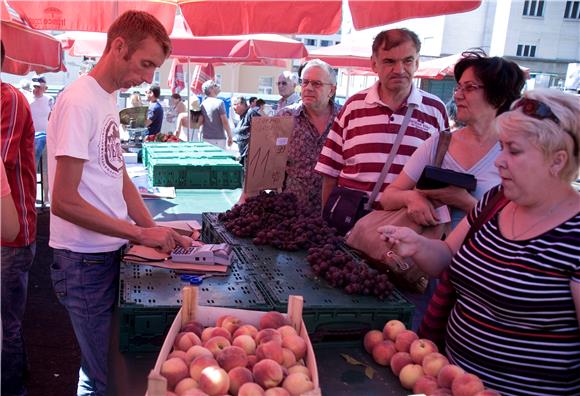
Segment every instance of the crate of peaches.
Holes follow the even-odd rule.
[[[280,396],[321,396],[315,355],[302,318],[303,299],[299,296],[290,296],[287,314],[226,308],[199,306],[197,302],[197,288],[186,286],[183,290],[183,304],[170,329],[155,364],[148,377],[147,396],[208,396],[220,395],[247,396],[251,395]]]
[[[445,355],[439,352],[438,347],[431,341],[427,339],[420,339],[416,333],[407,329],[403,323],[397,320],[390,320],[384,326],[383,330],[371,330],[364,337],[363,344],[365,349],[377,364],[389,367],[393,374],[398,377],[402,386],[417,395],[438,396],[501,396],[497,391],[486,389],[483,383],[476,375],[465,372],[461,367],[451,364]]]

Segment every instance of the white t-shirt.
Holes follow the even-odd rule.
[[[119,120],[115,95],[107,93],[91,76],[85,75],[74,82],[60,95],[48,126],[47,137],[49,186],[53,187],[57,156],[68,156],[85,160],[82,177],[78,189],[81,196],[97,209],[114,218],[128,220],[127,206],[123,197],[123,179],[124,163],[119,134]],[[126,240],[97,233],[69,222],[51,213],[49,246],[60,249],[67,249],[75,252],[88,253],[110,252],[116,250],[126,243]]]
[[[34,126],[35,132],[46,132],[47,128],[48,120],[49,115],[51,111],[53,99],[46,95],[37,98],[33,96],[29,97],[29,103]]]

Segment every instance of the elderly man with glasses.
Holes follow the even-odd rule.
[[[285,107],[294,104],[300,100],[300,96],[295,91],[296,86],[298,82],[298,74],[287,71],[283,71],[278,77],[277,86],[281,97],[278,102],[277,109],[278,111]]]

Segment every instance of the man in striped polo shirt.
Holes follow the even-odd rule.
[[[372,68],[379,78],[373,86],[350,97],[335,120],[318,160],[315,170],[323,175],[322,204],[323,208],[332,190],[336,185],[370,193],[373,189],[401,125],[409,103],[414,103],[416,107],[396,156],[380,191],[394,180],[417,147],[432,134],[448,128],[448,121],[445,107],[439,98],[415,87],[411,81],[418,67],[421,42],[415,33],[407,29],[393,29],[381,32],[375,38],[372,46],[373,52],[371,59]],[[374,205],[378,206],[379,194]]]

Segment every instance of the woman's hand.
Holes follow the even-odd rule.
[[[410,218],[416,223],[423,226],[430,226],[438,224],[438,220],[439,220],[434,207],[430,201],[423,193],[423,191],[416,190],[406,202],[407,212]]]
[[[385,241],[387,245],[391,244],[390,249],[397,253],[402,257],[410,257],[416,254],[419,250],[422,237],[414,231],[406,227],[400,227],[389,225],[378,227],[377,231],[381,234],[381,238]]]
[[[466,212],[470,211],[475,205],[477,201],[468,191],[463,188],[452,186],[442,188],[429,190],[417,190],[423,195],[434,201],[439,201],[445,204],[462,210]]]

